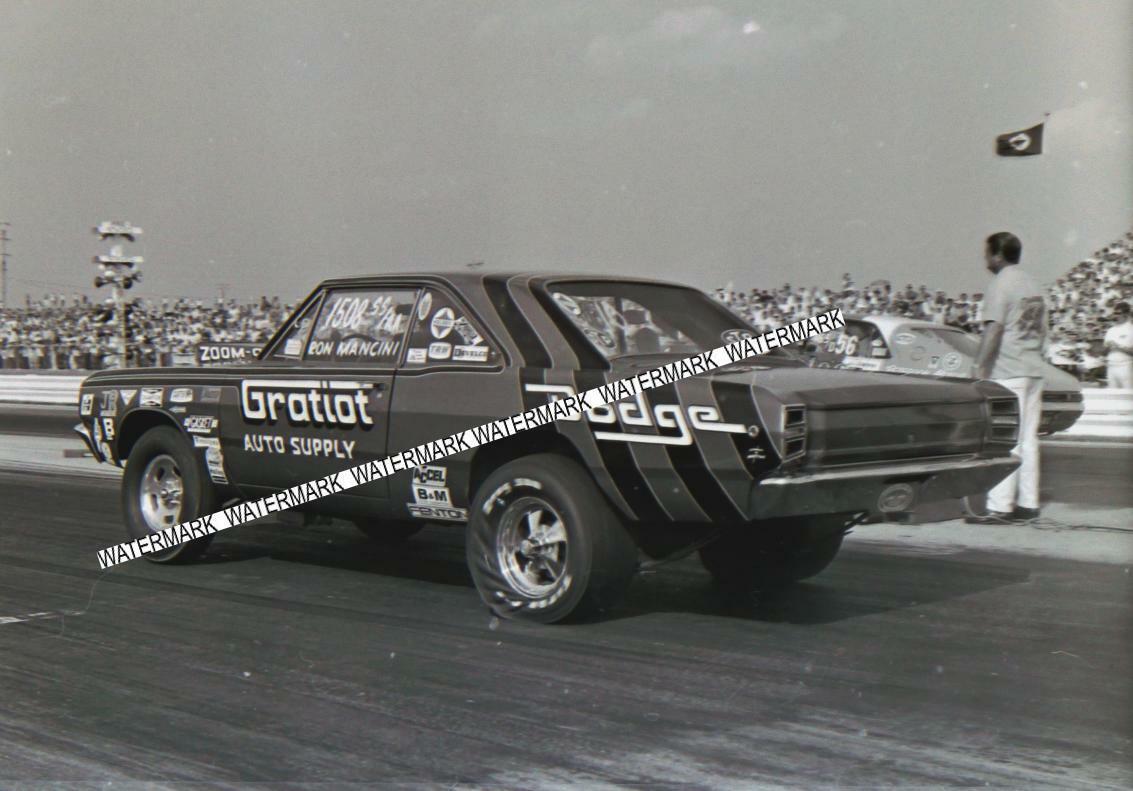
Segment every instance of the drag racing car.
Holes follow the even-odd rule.
[[[602,611],[618,601],[638,568],[697,552],[712,576],[730,592],[770,589],[817,574],[833,560],[849,527],[873,515],[909,511],[919,502],[984,492],[1016,468],[1017,401],[995,383],[924,379],[811,368],[789,349],[749,359],[445,458],[307,504],[310,511],[351,521],[375,541],[395,545],[429,522],[464,526],[470,573],[483,600],[500,615],[549,623]],[[126,531],[133,540],[214,510],[231,500],[260,497],[715,347],[755,332],[749,324],[698,290],[665,282],[617,277],[464,272],[363,277],[325,281],[307,297],[250,364],[206,369],[174,368],[100,371],[82,382],[77,428],[98,460],[124,467],[122,494]],[[157,562],[188,561],[205,551],[210,535],[146,556]]]
[[[876,371],[954,379],[968,378],[979,348],[979,338],[960,329],[927,321],[891,316],[847,317],[844,327],[808,344],[810,363],[816,367]],[[1044,369],[1043,408],[1039,430],[1040,435],[1048,435],[1070,428],[1084,412],[1082,387],[1075,377],[1047,362]]]

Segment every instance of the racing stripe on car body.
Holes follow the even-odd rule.
[[[543,308],[538,302],[531,288],[532,277],[523,277],[517,276],[508,281],[508,289],[513,302],[527,324],[537,336],[542,347],[548,351],[548,364],[544,367],[574,369],[580,367],[579,357],[564,338],[563,333],[551,322]]]
[[[751,387],[732,382],[713,380],[711,384],[714,398],[722,418],[726,422],[742,424],[756,429],[756,436],[752,437],[750,433],[729,435],[748,472],[758,478],[765,472],[774,468],[778,463],[779,458],[768,431],[759,414]]]
[[[666,445],[666,451],[673,466],[684,483],[686,488],[713,522],[726,523],[744,519],[744,515],[710,471],[695,440],[692,445]],[[677,383],[659,386],[646,393],[651,410],[660,405],[683,403],[677,392]]]
[[[508,278],[504,276],[486,276],[483,282],[490,301],[520,354],[522,367],[551,367],[551,357],[534,328],[514,302],[508,288]]]
[[[607,474],[613,485],[637,520],[645,522],[668,521],[668,516],[655,495],[632,453],[623,442],[597,441],[592,434],[594,424],[584,420],[571,425],[578,427],[585,438],[582,443],[575,443],[581,447],[583,443],[600,458],[603,472]],[[580,370],[573,372],[573,387],[580,392],[607,383],[607,377],[600,371]],[[608,425],[612,431],[616,425],[620,431],[624,431],[620,422]]]
[[[706,469],[723,491],[741,518],[745,518],[752,479],[731,437],[738,435],[727,432],[691,429],[695,439],[695,445],[704,460]],[[711,406],[720,411],[713,392],[710,378],[702,376],[685,379],[676,385],[684,414],[689,415],[691,406]]]
[[[598,440],[601,444],[621,444],[627,448],[650,489],[660,505],[673,521],[684,522],[702,522],[708,520],[708,516],[690,493],[674,467],[663,445],[644,440],[653,439],[664,436],[645,398],[643,394],[636,399],[627,399],[610,405],[609,410],[618,417],[617,423],[606,425],[595,424],[594,429],[632,436],[641,436],[643,441]],[[621,377],[623,373],[613,373],[608,377],[612,380]],[[644,414],[639,407],[639,402],[644,408]]]

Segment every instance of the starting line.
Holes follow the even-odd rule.
[[[845,323],[840,310],[835,309],[747,338],[570,396],[551,401],[547,404],[420,445],[376,461],[364,463],[290,488],[257,500],[243,502],[220,511],[167,528],[140,539],[115,545],[97,552],[99,567],[103,569],[152,553],[167,550],[184,543],[334,494],[480,446],[557,420],[570,419],[592,409],[636,396],[641,392],[704,373],[843,327]]]

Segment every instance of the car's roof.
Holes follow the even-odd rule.
[[[433,270],[418,272],[373,273],[329,279],[322,282],[319,287],[336,287],[365,285],[378,281],[443,281],[458,289],[463,289],[480,285],[486,280],[540,280],[544,281],[565,280],[595,280],[617,282],[636,282],[646,284],[659,284],[692,287],[678,282],[619,275],[611,275],[589,272],[558,271],[465,270]]]

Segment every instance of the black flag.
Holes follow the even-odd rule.
[[[1037,155],[1042,153],[1042,137],[1044,124],[1041,123],[1028,129],[1004,134],[996,137],[996,146],[997,154],[1001,156],[1022,156]]]

